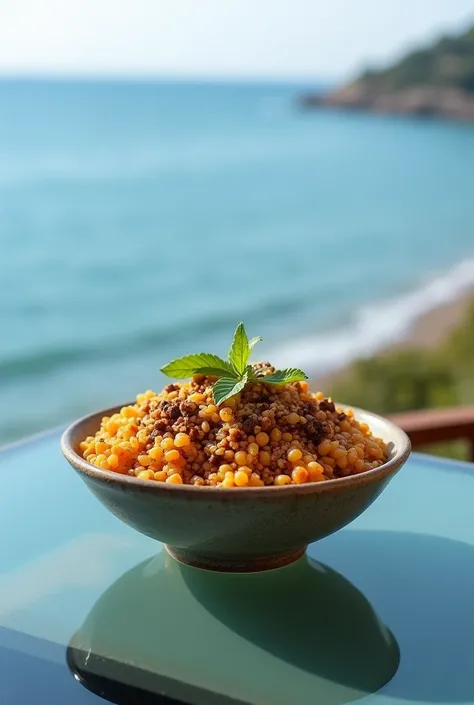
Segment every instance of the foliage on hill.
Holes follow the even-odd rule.
[[[336,379],[330,390],[332,396],[345,402],[384,414],[413,410],[470,404],[474,404],[474,300],[473,300],[461,325],[453,331],[439,348],[432,350],[409,348],[382,353],[371,359],[363,359],[356,361],[340,379]],[[444,445],[441,452],[460,457],[458,445],[454,453]]]
[[[400,90],[417,85],[426,85],[444,87],[458,88],[465,91],[474,92],[474,26],[461,35],[444,37],[429,47],[413,51],[386,70],[369,70],[361,77],[364,82],[376,91],[393,91]]]

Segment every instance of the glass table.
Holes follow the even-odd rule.
[[[260,574],[234,575],[211,573],[180,565],[157,543],[127,528],[97,501],[63,459],[59,450],[60,430],[0,450],[0,703],[91,705],[106,701],[118,703],[182,703],[201,705],[249,703],[255,705],[335,705],[357,701],[363,705],[390,705],[395,703],[474,704],[474,611],[472,597],[474,586],[474,466],[415,454],[373,506],[345,530],[310,546],[306,556],[292,566]]]

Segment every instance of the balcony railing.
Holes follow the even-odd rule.
[[[455,408],[409,412],[392,415],[391,419],[398,425],[405,430],[411,441],[414,449],[440,442],[463,439],[469,442],[469,459],[474,462],[474,407],[457,407]]]

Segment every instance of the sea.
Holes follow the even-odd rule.
[[[146,388],[159,389],[165,382],[159,368],[174,357],[204,350],[225,356],[236,324],[243,320],[250,335],[265,338],[254,354],[279,366],[301,366],[309,375],[323,375],[359,357],[370,355],[408,331],[417,316],[461,294],[474,283],[474,126],[439,121],[301,108],[297,100],[309,85],[278,83],[5,79],[0,82],[0,443],[6,443],[104,407],[125,402]]]

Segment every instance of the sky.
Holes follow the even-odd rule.
[[[474,0],[0,0],[0,74],[45,74],[141,77],[145,76],[230,78],[335,79],[346,77],[369,65],[384,65],[415,45],[429,41],[444,32],[456,31],[474,22]]]

